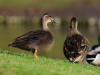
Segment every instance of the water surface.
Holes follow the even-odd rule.
[[[32,30],[35,30],[40,29],[40,25],[38,24],[23,25],[17,24],[11,24],[7,25],[0,25],[0,48],[4,50],[7,50],[15,52],[23,52],[28,54],[32,54],[31,52],[25,51],[17,48],[9,47],[8,48],[8,44],[9,44],[14,41],[15,38],[19,36]],[[42,51],[39,51],[38,54],[40,56],[48,57],[49,58],[64,59],[65,59],[65,58],[63,54],[63,44],[69,30],[70,30],[69,28],[69,24],[68,26],[65,22],[65,26],[64,24],[60,25],[49,25],[49,27],[52,31],[54,36],[55,41],[54,42],[54,46],[53,44],[52,48]],[[99,29],[98,29],[94,27],[90,27],[87,25],[79,25],[79,26],[78,28],[81,33],[89,39],[91,45],[96,44],[97,44],[97,38],[99,33]]]

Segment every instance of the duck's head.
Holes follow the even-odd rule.
[[[49,22],[55,23],[54,19],[49,15],[47,13],[43,15],[42,20],[42,21],[46,23],[51,23]]]
[[[73,29],[77,29],[78,23],[76,17],[72,17],[70,23],[70,28]]]

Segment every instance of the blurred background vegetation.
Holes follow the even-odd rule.
[[[89,39],[91,45],[99,43],[97,41],[98,34],[99,36],[100,28],[100,0],[0,0],[0,47],[1,49],[10,50],[15,52],[19,51],[20,52],[22,51],[26,53],[30,53],[29,52],[17,49],[17,48],[8,47],[8,44],[12,42],[14,38],[27,32],[31,30],[35,30],[40,29],[40,18],[44,13],[48,13],[52,15],[57,22],[57,24],[55,25],[49,25],[50,28],[53,32],[55,40],[55,42],[52,48],[49,50],[39,52],[40,57],[41,56],[45,56],[46,57],[60,59],[58,58],[64,59],[63,50],[63,43],[66,37],[69,30],[69,23],[70,19],[72,16],[76,16],[78,18],[79,22],[79,29],[81,33]]]
[[[6,0],[0,0],[0,10],[1,14],[8,15],[14,15],[12,14],[17,15],[36,15],[36,14],[38,15],[42,13],[43,12],[51,12],[53,14],[61,16],[66,16],[70,15],[68,16],[73,15],[83,16],[87,17],[87,13],[88,15],[89,16],[97,16],[95,15],[99,16],[100,10],[99,11],[100,1],[98,0],[93,1],[95,0],[73,0],[75,1],[71,0],[49,0],[51,1],[47,0],[8,0],[10,1]],[[95,14],[96,13],[98,14]]]

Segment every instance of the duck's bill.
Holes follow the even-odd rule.
[[[50,17],[52,23],[56,23],[53,18]]]
[[[52,22],[54,25],[56,23],[53,19]]]

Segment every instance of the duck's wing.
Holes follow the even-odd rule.
[[[14,39],[17,40],[21,40],[26,39],[35,33],[33,32],[35,31],[31,31],[29,32],[24,34]]]
[[[64,52],[66,53],[64,53],[67,58],[69,58],[70,61],[70,58],[73,59],[81,55],[81,53],[85,51],[85,50],[89,50],[89,42],[85,37],[80,34],[75,34],[71,36],[69,36],[67,37],[64,44]]]
[[[88,39],[82,35],[83,37],[82,43],[83,45],[83,50],[88,50],[89,52],[90,44],[90,43]],[[82,45],[81,46],[82,48]]]
[[[80,52],[80,51],[86,49],[84,48],[89,48],[89,42],[85,37],[80,34],[75,34],[71,36],[69,36],[67,37],[65,43],[66,44],[68,48],[72,48],[71,52],[72,50],[73,52],[73,50],[77,52],[77,51]]]
[[[38,31],[31,31],[23,35],[16,38],[12,44],[9,44],[9,46],[17,47],[22,49],[26,48],[24,49],[29,49],[25,47],[28,47],[33,48],[34,47],[35,48],[37,46],[43,46],[48,44],[52,42],[53,38],[50,32],[48,31],[36,30]]]
[[[32,38],[34,38],[34,41],[38,40],[38,38],[37,34],[42,31],[39,30],[37,31],[31,31],[27,33],[16,38],[13,43],[8,45],[9,46],[21,45],[27,42],[30,42],[28,41]]]
[[[23,39],[28,37],[34,33],[34,31],[30,31],[30,32],[24,34],[14,39],[17,40]]]

